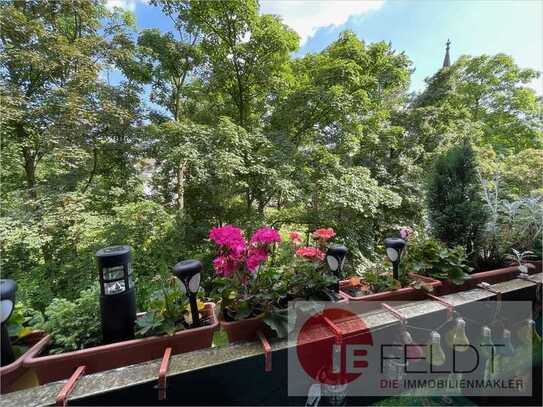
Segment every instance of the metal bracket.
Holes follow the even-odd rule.
[[[426,295],[431,299],[447,307],[448,317],[449,321],[453,318],[455,309],[455,306],[444,299],[440,297],[431,294],[427,292]]]
[[[159,370],[158,384],[157,389],[158,387],[158,399],[162,401],[166,399],[167,380],[167,376],[166,376],[170,361],[172,350],[171,346],[165,349],[161,364]]]
[[[399,320],[402,327],[403,327],[404,329],[407,324],[407,317],[400,312],[389,305],[384,303],[381,303],[382,307],[394,316]]]
[[[269,342],[263,333],[259,330],[258,332],[257,330],[257,335],[260,341],[263,348],[265,361],[265,372],[271,372],[272,370],[272,350],[271,346]]]
[[[322,318],[325,324],[332,332],[336,337],[336,342],[340,344],[343,340],[344,333],[343,332],[334,322],[327,317],[323,315],[322,314]]]
[[[532,278],[531,277],[531,276],[526,273],[519,273],[519,274],[517,277],[517,278],[534,283],[537,285],[541,286],[542,284],[543,283]]]
[[[477,287],[492,293],[496,295],[496,306],[495,313],[493,318],[493,322],[497,317],[499,313],[500,315],[502,304],[502,292],[499,291],[493,288],[490,284],[486,282],[482,282],[482,283],[477,284],[476,288]]]
[[[492,293],[496,295],[496,299],[499,303],[501,300],[502,294],[503,293],[493,288],[489,283],[485,282],[480,282],[482,283],[477,284],[476,287],[487,291]]]
[[[85,373],[86,368],[85,364],[77,368],[71,376],[58,394],[56,398],[56,406],[67,406],[68,398],[74,389],[77,382],[81,376]]]

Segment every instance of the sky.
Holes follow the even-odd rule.
[[[434,74],[442,65],[447,38],[451,40],[451,58],[453,63],[461,54],[474,55],[504,53],[511,55],[519,66],[543,71],[543,0],[310,0],[261,0],[261,13],[269,13],[281,16],[284,22],[300,35],[301,48],[293,55],[300,56],[308,52],[318,52],[335,40],[340,32],[350,28],[365,42],[390,41],[394,49],[405,52],[412,60],[415,70],[412,76],[411,90],[420,92],[424,87],[424,79]],[[108,6],[121,6],[135,12],[138,29],[157,28],[166,31],[171,30],[171,20],[144,0],[108,0]],[[539,95],[543,94],[543,77],[529,84]]]

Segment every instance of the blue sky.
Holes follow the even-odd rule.
[[[505,53],[513,56],[519,66],[543,71],[543,0],[354,0],[315,1],[311,0],[261,0],[261,12],[279,14],[287,24],[300,34],[302,45],[296,56],[309,52],[320,51],[337,38],[338,34],[345,29],[351,29],[365,42],[390,41],[396,50],[406,52],[413,62],[415,69],[412,79],[412,89],[418,91],[424,87],[424,78],[433,74],[442,65],[445,43],[450,37],[452,61],[462,54],[472,55]],[[166,31],[171,28],[171,21],[156,8],[147,4],[144,0],[108,0],[109,5],[123,6],[134,11],[139,29],[156,28]],[[531,84],[538,94],[543,94],[543,79],[541,78]]]

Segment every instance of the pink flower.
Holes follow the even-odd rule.
[[[313,232],[313,236],[320,239],[327,240],[335,236],[336,235],[335,231],[331,228],[320,228],[322,229],[318,229]]]
[[[239,267],[239,262],[234,258],[230,256],[219,256],[213,260],[213,265],[217,275],[225,277],[230,277]]]
[[[319,249],[315,247],[303,247],[296,250],[296,255],[302,257],[312,260],[323,260],[326,254]]]
[[[274,242],[280,242],[281,238],[279,234],[275,229],[267,227],[263,227],[255,231],[251,238],[250,242],[259,244],[268,245]]]
[[[287,233],[290,240],[296,242],[300,242],[302,241],[302,237],[300,232],[296,231],[295,231]]]
[[[401,228],[400,229],[400,236],[404,239],[408,239],[409,237],[413,232],[411,228],[407,227],[403,227]]]
[[[244,250],[246,242],[243,236],[243,232],[238,228],[231,225],[226,225],[222,227],[215,227],[210,230],[209,235],[209,239],[216,243],[217,245],[225,247],[229,249],[235,253],[239,253]]]
[[[253,248],[249,250],[248,257],[246,263],[247,268],[249,271],[254,273],[260,265],[260,264],[264,262],[268,259],[267,250],[260,248]]]

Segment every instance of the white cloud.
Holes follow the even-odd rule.
[[[317,31],[318,27],[337,26],[344,24],[351,16],[364,14],[382,7],[384,0],[303,0],[263,0],[261,3],[261,12],[265,14],[273,14],[280,15],[285,23],[291,27],[300,35],[302,44]]]
[[[119,7],[125,9],[125,10],[134,11],[138,3],[146,3],[146,1],[144,0],[107,0],[106,5],[109,9],[113,9],[115,7]]]

